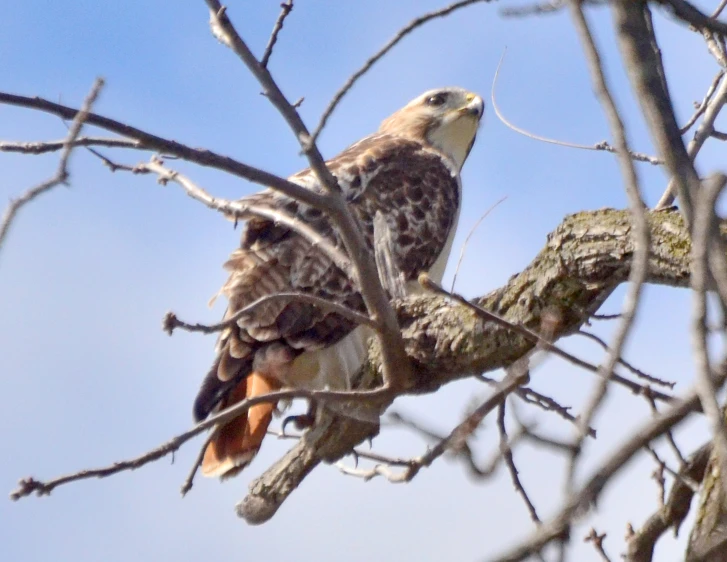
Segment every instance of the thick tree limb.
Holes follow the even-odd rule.
[[[544,316],[556,311],[561,319],[553,335],[556,339],[573,333],[594,313],[617,286],[628,279],[634,249],[631,233],[631,216],[628,211],[600,210],[571,215],[549,236],[545,248],[522,273],[513,277],[507,285],[474,301],[479,305],[531,330],[540,330]],[[416,372],[416,392],[429,392],[446,383],[475,374],[509,366],[532,350],[537,343],[504,326],[484,321],[471,310],[438,296],[418,296],[397,303],[397,311],[407,351]],[[301,439],[285,456],[251,484],[249,494],[237,507],[238,514],[250,523],[262,523],[272,517],[288,496],[321,461],[333,462],[349,452],[356,444],[378,432],[378,425],[326,413],[318,424]],[[646,214],[650,228],[651,246],[647,283],[688,288],[690,273],[690,241],[682,218],[677,211],[659,211]],[[376,346],[372,346],[367,364],[358,383],[359,388],[372,388],[379,384],[377,369],[379,353]],[[698,400],[694,399],[688,412],[699,407]]]

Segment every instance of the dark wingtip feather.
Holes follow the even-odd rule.
[[[223,381],[218,378],[218,370],[220,359],[218,356],[203,381],[194,402],[193,409],[194,420],[198,423],[207,418],[217,405],[232,388],[240,381],[243,376],[246,376],[251,367],[251,361],[246,361],[247,366],[241,366],[236,375],[229,380]]]

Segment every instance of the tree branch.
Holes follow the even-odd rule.
[[[645,0],[616,0],[612,5],[619,47],[633,88],[639,101],[654,143],[672,179],[669,188],[670,196],[663,197],[656,208],[662,208],[671,204],[674,199],[674,194],[678,194],[680,206],[685,215],[687,222],[691,225],[693,214],[692,194],[699,189],[699,178],[682,140],[680,128],[677,123],[670,94],[663,78],[665,75],[661,59],[655,47],[655,39],[647,19],[648,6]]]
[[[570,215],[549,237],[545,247],[525,270],[511,279],[507,285],[483,297],[474,300],[474,304],[499,315],[509,322],[536,331],[541,328],[544,316],[557,312],[562,319],[553,335],[555,339],[575,333],[592,315],[617,286],[628,279],[633,251],[630,214],[625,211],[601,210]],[[407,351],[418,380],[413,392],[431,392],[443,384],[479,373],[507,367],[534,349],[539,343],[508,326],[486,321],[474,310],[463,306],[453,306],[449,299],[436,296],[417,296],[395,303]],[[335,462],[361,441],[378,434],[378,425],[327,414],[281,459],[251,484],[249,494],[238,506],[238,514],[251,523],[262,523],[269,519],[302,481],[320,462]],[[690,278],[690,241],[683,219],[676,211],[647,212],[651,241],[647,282],[686,288]],[[378,349],[374,345],[369,352],[369,360],[356,384],[356,388],[374,388],[377,383]],[[682,415],[699,409],[699,401],[695,400]],[[727,225],[722,224],[722,233],[727,232]]]
[[[293,0],[289,0],[280,4],[281,11],[275,23],[268,42],[262,57],[261,58],[260,63],[262,67],[267,67],[270,58],[274,47],[277,41],[278,36],[283,27],[285,20],[293,9]]]
[[[218,0],[205,0],[211,12],[211,25],[214,33],[238,55],[263,88],[264,93],[288,124],[295,135],[314,172],[325,192],[323,196],[326,202],[326,211],[340,233],[343,243],[354,266],[354,279],[358,285],[370,316],[377,327],[376,333],[381,342],[383,353],[382,367],[384,383],[390,388],[403,388],[411,385],[411,367],[408,363],[395,313],[381,284],[372,253],[368,251],[361,226],[349,210],[336,179],[327,168],[324,160],[296,109],[283,94],[267,69],[259,63],[238,33]]]
[[[22,207],[42,194],[61,184],[67,183],[69,177],[68,166],[70,156],[83,127],[89,118],[90,110],[97,98],[104,84],[103,80],[98,78],[94,83],[80,110],[74,114],[73,121],[66,138],[62,143],[62,152],[56,173],[53,177],[31,188],[16,199],[11,201],[0,221],[0,250],[13,221]]]
[[[342,99],[358,80],[377,62],[404,38],[416,29],[431,20],[447,16],[457,10],[481,2],[489,2],[493,0],[460,0],[440,9],[421,15],[399,30],[393,38],[388,42],[376,53],[365,62],[363,66],[353,73],[346,82],[334,95],[331,101],[324,111],[317,126],[310,139],[310,143],[315,143],[331,115]]]

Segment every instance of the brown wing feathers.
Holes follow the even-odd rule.
[[[443,248],[447,234],[455,219],[459,201],[458,180],[438,155],[423,149],[419,143],[385,135],[375,135],[356,144],[328,163],[350,202],[351,208],[363,225],[368,243],[373,244],[373,218],[379,209],[386,216],[393,233],[396,259],[407,280],[415,279],[420,272],[428,270]],[[279,387],[281,383],[267,372],[252,371],[255,360],[270,345],[285,346],[292,357],[331,345],[346,336],[356,325],[337,315],[324,313],[312,305],[298,302],[272,301],[256,308],[220,335],[217,360],[205,379],[195,402],[195,417],[202,420],[216,407],[224,407]],[[336,267],[323,251],[289,228],[253,216],[246,224],[240,247],[224,266],[231,274],[221,291],[229,301],[227,318],[263,296],[284,292],[306,292],[363,312],[365,308],[358,290],[342,271]],[[219,430],[208,447],[202,471],[208,475],[230,475],[249,462],[257,451],[270,421],[274,405],[266,404],[251,408],[247,413]],[[272,191],[267,191],[248,197],[258,206],[265,206],[289,213],[316,230],[333,244],[341,246],[339,238],[324,214]],[[308,170],[291,177],[292,181],[317,189],[314,175]]]

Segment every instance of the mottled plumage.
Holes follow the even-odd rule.
[[[373,222],[377,211],[384,215],[392,235],[393,258],[407,281],[414,281],[422,271],[441,279],[457,221],[461,202],[460,169],[472,145],[483,106],[481,98],[455,87],[427,92],[385,121],[378,132],[353,145],[326,164],[336,177],[351,209],[362,225],[367,245],[373,247]],[[219,336],[216,361],[203,383],[193,409],[197,420],[205,418],[212,410],[282,386],[345,388],[362,361],[370,331],[337,314],[327,313],[308,303],[278,300],[264,303]],[[226,319],[263,296],[279,293],[305,292],[363,313],[367,312],[357,287],[320,247],[289,227],[256,216],[248,219],[242,234],[241,245],[224,265],[231,275],[220,291],[229,301]],[[203,467],[204,474],[230,476],[246,465],[258,450],[274,406],[263,403],[221,429],[208,448]],[[256,208],[269,208],[296,218],[345,253],[343,245],[329,218],[323,212],[269,189],[243,199]],[[307,169],[291,177],[291,181],[314,191],[321,189],[315,175]]]

